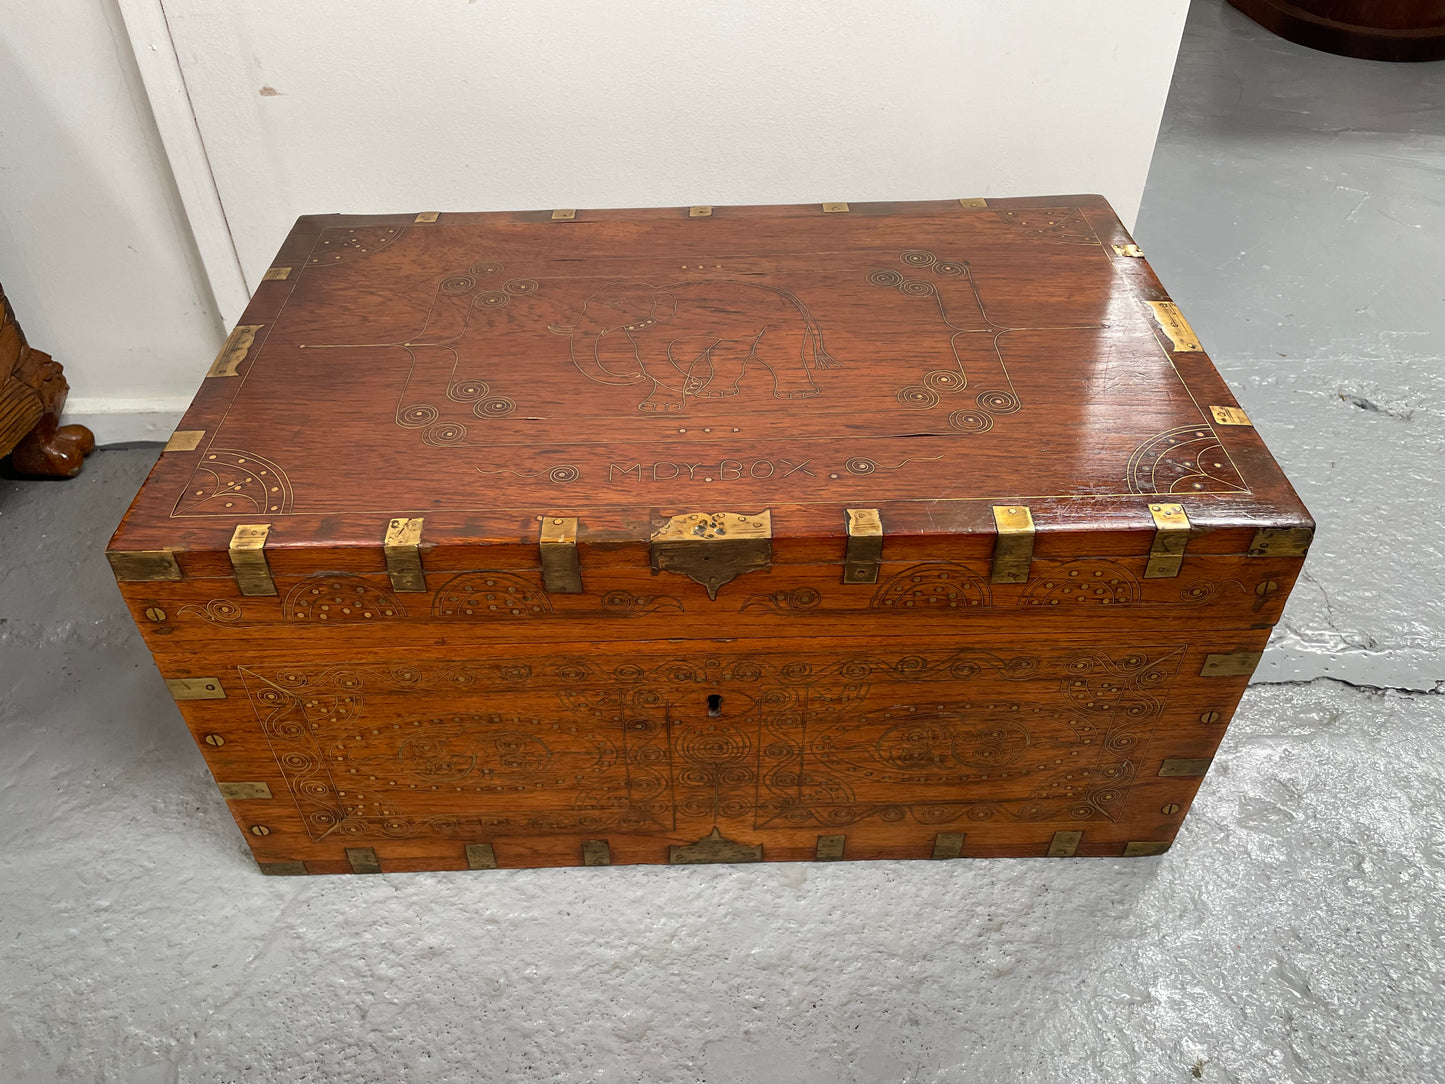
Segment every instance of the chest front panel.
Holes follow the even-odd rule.
[[[1081,831],[1095,853],[1117,853],[1129,841],[1171,838],[1244,681],[1207,672],[1209,658],[1258,648],[1262,633],[1089,640],[840,640],[819,652],[803,641],[616,645],[566,644],[473,654],[444,651],[309,658],[256,650],[215,669],[224,696],[182,702],[218,782],[263,784],[269,798],[235,800],[232,809],[253,840],[261,861],[337,862],[341,845],[373,847],[384,861],[463,864],[466,844],[491,844],[504,864],[562,863],[587,840],[601,840],[626,861],[667,862],[670,847],[690,844],[712,833],[762,847],[763,857],[807,857],[818,835],[846,834],[854,857],[930,851],[938,832],[965,833],[975,853],[1044,852],[1057,831]],[[1188,774],[1161,774],[1165,763],[1194,763]]]

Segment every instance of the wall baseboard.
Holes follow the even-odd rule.
[[[191,402],[190,398],[169,397],[148,399],[135,399],[69,396],[61,421],[66,424],[78,423],[87,426],[94,433],[98,446],[139,441],[167,441]]]

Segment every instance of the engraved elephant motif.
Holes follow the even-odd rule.
[[[637,409],[647,413],[673,413],[685,410],[687,397],[718,398],[739,394],[742,377],[756,367],[771,375],[773,394],[779,398],[808,398],[821,393],[811,373],[839,366],[824,347],[821,330],[797,295],[778,287],[724,280],[701,280],[656,286],[648,283],[613,283],[588,298],[576,323],[549,325],[549,331],[569,337],[572,363],[591,380],[608,385],[653,384]]]

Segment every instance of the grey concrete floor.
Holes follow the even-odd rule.
[[[156,450],[101,450],[71,483],[0,484],[0,1082],[420,1082],[514,1080],[817,1082],[1396,1082],[1445,1080],[1445,617],[1440,534],[1445,393],[1445,65],[1396,67],[1322,56],[1271,38],[1216,0],[1196,0],[1137,237],[1322,523],[1308,572],[1173,852],[1154,860],[1031,860],[671,869],[635,868],[297,879],[260,878],[117,596],[100,550]]]

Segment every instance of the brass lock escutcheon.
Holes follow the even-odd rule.
[[[707,589],[710,598],[715,599],[719,588],[738,576],[749,572],[769,569],[771,565],[771,510],[765,509],[758,513],[748,515],[728,512],[683,514],[674,516],[651,535],[651,567],[654,572],[671,572],[689,577]]]

